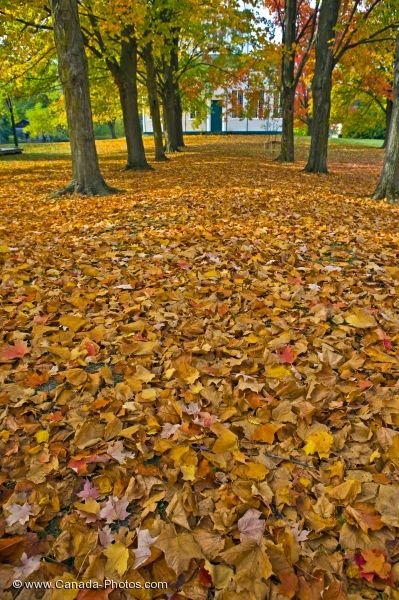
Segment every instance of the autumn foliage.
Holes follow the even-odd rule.
[[[381,151],[365,148],[332,148],[330,178],[317,178],[268,160],[262,138],[189,139],[189,149],[147,174],[124,173],[121,142],[99,143],[100,159],[108,181],[124,192],[107,198],[49,198],[48,191],[68,178],[68,157],[62,144],[45,156],[39,146],[21,159],[2,158],[0,260],[2,265],[0,363],[1,464],[0,583],[5,599],[12,599],[11,581],[90,581],[167,582],[169,590],[97,591],[36,590],[34,596],[55,599],[114,598],[216,600],[398,598],[399,462],[398,344],[399,340],[397,209],[373,204],[366,196],[380,169]]]

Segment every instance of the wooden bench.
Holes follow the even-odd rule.
[[[13,147],[15,148],[0,148],[0,156],[3,155],[7,155],[20,154],[22,153],[22,149],[17,147]]]
[[[277,151],[278,152],[281,146],[281,140],[280,136],[278,139],[275,135],[269,137],[269,139],[265,140],[264,145],[264,151],[268,153],[269,154],[273,154]]]

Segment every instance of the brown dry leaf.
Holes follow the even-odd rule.
[[[272,574],[272,568],[265,546],[250,538],[223,552],[220,556],[224,563],[235,566],[235,579],[237,587],[237,591],[253,591],[255,582],[259,580],[267,580]]]
[[[399,527],[399,504],[398,499],[399,489],[399,485],[380,485],[375,505],[377,510],[381,516],[381,520],[387,525],[395,527]]]
[[[203,554],[201,548],[192,534],[187,532],[177,533],[173,525],[166,524],[162,529],[160,534],[154,544],[154,546],[161,549],[164,553],[165,559],[169,567],[173,569],[178,576],[188,569],[192,559],[203,559]]]
[[[182,355],[174,361],[173,366],[176,370],[177,376],[183,381],[187,384],[192,384],[199,378],[200,374],[196,368],[192,366],[191,361],[191,357],[188,355]]]
[[[361,491],[361,485],[360,481],[352,479],[353,480],[348,480],[336,486],[330,486],[326,488],[326,492],[329,497],[341,501],[345,505],[352,504]]]
[[[376,513],[373,506],[368,504],[360,503],[356,503],[353,507],[349,506],[346,507],[345,514],[353,521],[367,534],[369,529],[373,531],[381,529],[384,525],[382,521],[381,516]]]
[[[81,425],[76,433],[74,440],[75,445],[80,449],[83,449],[88,447],[93,446],[103,439],[104,434],[105,426],[100,423],[95,419],[89,419]]]
[[[370,201],[370,182],[375,181],[381,158],[380,149],[330,144],[331,175],[317,179],[295,167],[268,160],[261,136],[190,136],[186,143],[191,151],[177,154],[139,178],[115,168],[121,159],[123,140],[98,141],[102,169],[125,192],[104,198],[67,196],[61,202],[49,200],[49,187],[56,190],[68,169],[67,144],[25,145],[23,156],[1,160],[0,293],[0,495],[4,504],[0,516],[0,582],[10,584],[10,575],[41,564],[29,577],[68,580],[120,578],[130,581],[168,581],[170,596],[204,599],[211,593],[221,600],[350,598],[356,600],[389,594],[394,598],[398,586],[399,490],[394,471],[399,465],[398,320],[397,208]],[[135,589],[138,600],[151,600],[151,590]],[[306,158],[306,146],[297,139],[298,162]],[[237,543],[252,532],[260,544]],[[68,590],[52,590],[63,600]]]

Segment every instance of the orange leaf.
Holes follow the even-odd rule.
[[[281,425],[271,424],[273,423],[269,423],[262,425],[258,426],[254,431],[252,436],[252,440],[266,443],[271,444],[274,442],[274,436],[277,430],[281,428]]]

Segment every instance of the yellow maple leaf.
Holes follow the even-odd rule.
[[[78,582],[71,574],[64,572],[61,577],[58,574],[57,579],[59,583],[60,588],[52,589],[51,594],[51,600],[75,600],[80,592],[79,593]],[[65,586],[61,584],[65,582]]]
[[[35,437],[37,442],[40,443],[45,443],[48,441],[49,437],[49,432],[46,430],[40,430],[36,432]]]
[[[128,562],[129,556],[129,551],[127,547],[120,542],[116,542],[109,545],[102,553],[107,557],[107,562],[105,568],[107,572],[116,573],[120,576],[124,575],[127,569]]]
[[[199,371],[190,363],[191,359],[190,355],[183,354],[174,361],[174,367],[176,370],[178,378],[182,380],[188,384],[193,384],[200,376]]]
[[[206,278],[214,278],[219,277],[219,273],[217,270],[213,269],[211,270],[207,270],[209,271],[204,272],[203,276]]]
[[[86,320],[81,317],[74,315],[64,315],[59,318],[60,325],[61,325],[66,327],[74,332],[76,332],[84,326],[87,322]]]
[[[330,450],[333,443],[333,436],[329,433],[325,431],[318,431],[308,435],[306,439],[307,443],[304,447],[304,450],[307,455],[318,454],[320,458],[328,458],[330,454]]]
[[[183,475],[183,480],[188,481],[195,481],[196,471],[196,465],[182,464],[180,467],[181,471]]]
[[[266,369],[266,374],[268,378],[270,378],[282,380],[291,375],[291,371],[286,367],[282,365],[273,365],[275,366],[271,366]]]
[[[68,348],[60,346],[51,346],[47,349],[50,353],[55,355],[64,360],[69,360],[70,356],[70,351]]]
[[[175,463],[175,467],[178,466],[184,455],[189,452],[190,448],[189,446],[176,446],[170,451],[170,456],[174,462]]]
[[[218,453],[231,452],[238,449],[237,438],[235,434],[220,423],[214,423],[210,429],[217,435],[217,439],[212,449],[214,453]]]
[[[368,328],[375,327],[378,325],[375,319],[372,314],[363,309],[354,309],[352,313],[351,313],[345,317],[345,321],[351,325],[356,328]]]
[[[264,480],[269,471],[266,466],[260,463],[250,462],[245,463],[247,464],[240,464],[234,469],[234,473],[239,477],[243,479],[248,479],[258,481]]]
[[[100,504],[99,504],[92,498],[88,498],[84,503],[82,502],[75,502],[74,505],[77,509],[86,513],[92,514],[95,515],[99,513],[100,509]]]

